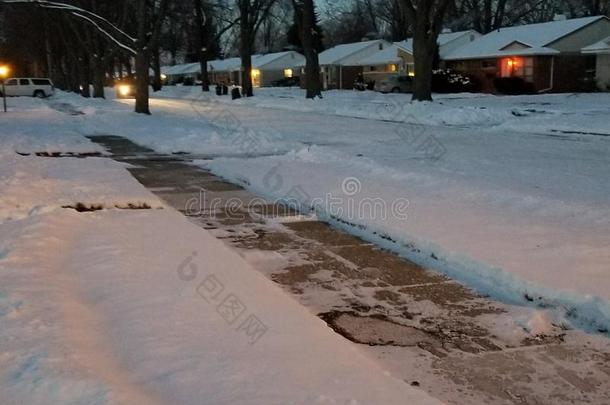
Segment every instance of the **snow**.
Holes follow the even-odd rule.
[[[253,67],[259,69],[281,69],[299,66],[304,66],[305,62],[304,56],[294,51],[286,51],[282,52],[267,54],[253,55],[252,62]]]
[[[321,66],[328,65],[356,65],[362,58],[370,55],[379,49],[380,44],[385,48],[387,46],[391,46],[391,44],[383,40],[372,40],[346,44],[342,44],[326,50],[319,54],[319,63]],[[373,52],[367,53],[372,50],[374,50]]]
[[[610,325],[610,288],[607,275],[610,258],[610,213],[607,175],[610,152],[608,121],[610,95],[601,93],[503,97],[484,95],[438,95],[434,103],[409,103],[407,95],[383,95],[346,91],[325,92],[323,100],[305,100],[301,89],[259,89],[253,99],[204,103],[200,115],[212,119],[225,110],[254,133],[274,131],[277,148],[293,150],[266,156],[266,147],[244,154],[201,163],[217,173],[272,198],[288,198],[297,186],[305,206],[329,194],[354,205],[367,198],[382,198],[387,204],[405,197],[410,203],[406,222],[395,218],[363,217],[342,219],[363,227],[358,229],[335,221],[326,206],[316,212],[319,216],[420,263],[447,274],[484,293],[515,304],[551,306],[571,315],[572,325],[595,329]],[[198,105],[189,90],[167,89],[162,98],[155,101],[156,108],[186,117],[192,116],[184,105]],[[356,199],[345,199],[340,186],[346,177],[356,177],[363,186]],[[204,153],[205,143],[192,143],[190,151]],[[281,182],[269,180],[279,174]]]
[[[471,42],[471,38],[477,38],[481,36],[481,34],[473,30],[468,30],[466,31],[462,31],[447,33],[443,33],[439,34],[437,42],[439,46],[439,55],[444,59],[447,54],[464,45]],[[400,42],[396,42],[395,45],[407,52],[413,55],[413,38],[408,39]],[[462,43],[462,40],[467,36],[468,36],[467,40]]]
[[[525,50],[518,49],[518,50],[505,51],[504,48],[515,42],[521,43],[535,49],[537,53],[546,54],[554,50],[548,47],[555,41],[602,19],[607,19],[603,16],[596,16],[594,17],[588,17],[534,24],[501,28],[480,37],[471,43],[459,48],[447,55],[444,59],[449,60],[475,59],[489,57],[494,57],[508,55],[522,55]],[[532,54],[530,49],[528,54]]]
[[[100,132],[121,127],[125,132],[143,136],[143,131],[157,132],[157,137],[167,137],[169,113],[148,117],[148,123],[129,111],[131,107],[112,101],[86,100],[60,93],[51,100],[10,99],[11,110],[5,117],[11,131],[2,130],[0,149],[0,279],[0,390],[3,404],[174,404],[343,404],[404,403],[433,404],[438,402],[383,370],[372,357],[338,335],[211,234],[165,206],[133,179],[120,163],[104,158],[52,158],[17,155],[14,150],[19,128],[32,142],[32,152],[39,146],[56,151],[99,150],[77,132],[90,130],[82,125],[87,121]],[[112,208],[84,213],[60,207],[66,202],[123,202],[144,199],[159,210],[120,210]],[[222,310],[227,298],[242,304],[245,309],[237,320]],[[48,107],[59,101],[76,106],[87,113],[74,116]],[[246,320],[262,322],[259,329],[250,329]],[[212,127],[201,127],[202,134]]]
[[[356,65],[361,66],[371,66],[385,64],[397,63],[401,61],[401,59],[398,55],[398,45],[393,45],[388,47],[383,50],[376,53],[357,62]]]
[[[610,53],[610,36],[596,43],[583,48],[582,51],[584,53],[597,53],[601,54],[606,53]]]

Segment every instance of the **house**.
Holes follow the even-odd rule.
[[[371,56],[376,53],[392,47],[392,43],[384,40],[371,40],[361,42],[338,45],[324,51],[319,54],[319,62],[321,69],[322,81],[324,89],[349,89],[353,88],[353,84],[358,75],[363,73],[363,67],[358,63],[363,59]]]
[[[252,55],[252,78],[254,87],[258,87],[271,86],[274,81],[286,77],[291,77],[296,73],[300,72],[300,67],[304,65],[305,59],[303,55],[293,51],[288,51],[279,53],[265,54]],[[208,77],[211,83],[241,84],[241,59],[238,57],[208,61]],[[162,73],[167,77],[167,81],[171,83],[176,83],[181,81],[188,77],[195,80],[201,78],[201,74],[200,63],[193,63],[171,66],[162,68]]]
[[[582,53],[586,55],[595,55],[596,63],[595,61],[594,75],[598,88],[602,90],[610,91],[610,36],[592,45],[583,48]]]
[[[401,74],[413,76],[414,72],[413,41],[412,38],[401,42],[396,42],[391,46],[370,56],[359,61],[358,64],[364,68],[364,75],[366,79],[375,81],[382,80],[388,76],[397,72]],[[443,57],[462,46],[466,45],[482,35],[475,30],[468,30],[457,32],[444,32],[439,35],[438,39],[440,60],[442,61]]]
[[[165,76],[165,80],[169,83],[175,83],[182,82],[184,78],[189,77],[195,80],[200,71],[200,63],[189,63],[187,64],[182,64],[171,66],[162,66],[161,71],[162,75]]]
[[[299,53],[294,51],[285,51],[276,53],[256,55],[252,56],[252,79],[254,87],[266,87],[271,86],[277,80],[284,78],[290,78],[294,76],[299,76],[302,67],[305,63],[305,57]]]
[[[241,78],[240,72],[241,70],[241,59],[238,57],[233,57],[225,59],[209,61],[208,64],[208,77],[211,84],[222,83],[228,84],[241,83]]]
[[[587,57],[581,53],[581,49],[610,35],[610,20],[604,16],[568,19],[557,16],[555,21],[544,23],[501,28],[478,38],[472,42],[450,52],[443,57],[447,66],[474,77],[479,83],[483,91],[492,93],[496,90],[494,84],[495,78],[519,77],[530,83],[537,92],[553,92],[576,91],[580,89],[587,70]]]

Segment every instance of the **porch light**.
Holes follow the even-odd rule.
[[[10,68],[8,66],[4,65],[3,65],[1,66],[0,67],[0,78],[3,79],[7,78],[10,72]]]

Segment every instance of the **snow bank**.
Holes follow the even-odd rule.
[[[296,88],[262,88],[255,91],[255,97],[248,99],[231,100],[230,97],[211,97],[214,102],[235,105],[251,106],[352,117],[385,120],[408,123],[441,126],[467,126],[490,131],[515,131],[527,133],[562,133],[610,135],[607,118],[610,113],[610,93],[572,94],[554,94],[529,96],[496,96],[485,94],[438,94],[434,96],[435,101],[430,103],[410,103],[411,94],[385,94],[339,90],[326,91],[322,100],[306,100],[304,91]],[[155,97],[193,99],[201,98],[200,88],[178,86],[166,88]]]

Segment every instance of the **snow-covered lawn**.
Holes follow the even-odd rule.
[[[188,222],[183,216],[167,208],[128,174],[120,164],[105,158],[52,158],[19,155],[34,152],[95,152],[101,149],[80,135],[92,125],[102,132],[122,128],[126,134],[137,134],[136,128],[152,133],[176,120],[168,115],[151,118],[136,116],[125,106],[111,102],[82,101],[74,96],[59,96],[50,100],[10,99],[11,112],[1,117],[0,148],[0,404],[310,404],[437,403],[433,399],[392,376],[253,269],[236,254],[204,230]],[[78,203],[101,204],[105,210],[81,213],[61,207]],[[70,115],[55,110],[58,102],[76,104],[86,115]],[[147,202],[151,210],[120,210],[113,206]],[[226,310],[229,304],[240,304],[239,319]]]

